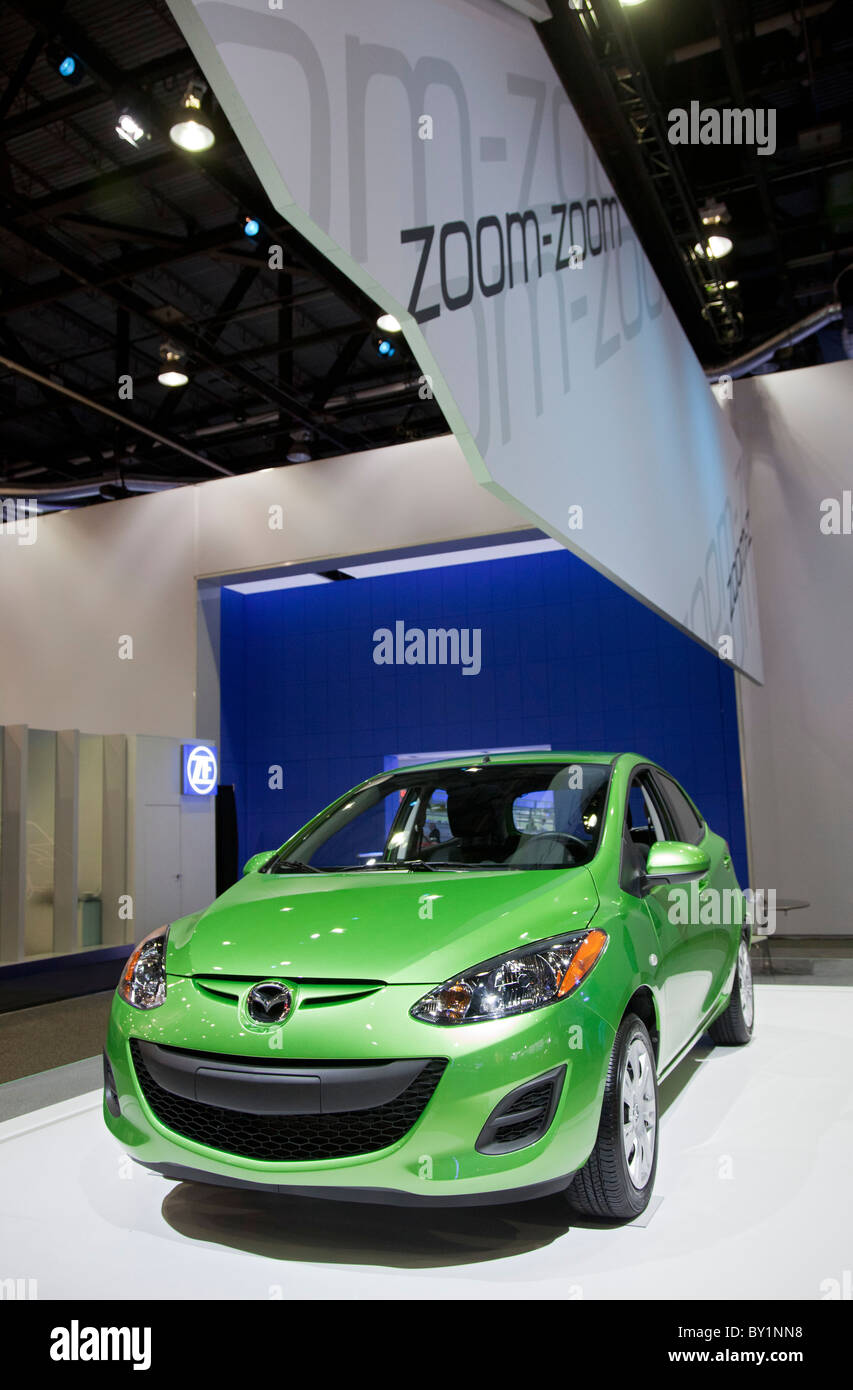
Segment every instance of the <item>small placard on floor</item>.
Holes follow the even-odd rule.
[[[646,1228],[651,1222],[664,1199],[658,1196],[653,1196],[645,1210],[636,1218],[627,1224],[632,1227]]]

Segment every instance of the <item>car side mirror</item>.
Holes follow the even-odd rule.
[[[671,841],[658,841],[650,847],[644,876],[653,882],[677,882],[686,881],[703,876],[710,870],[710,858],[706,851],[697,846],[685,842]]]
[[[260,869],[264,864],[270,860],[275,851],[263,851],[252,856],[244,865],[242,871],[242,875],[245,876]]]

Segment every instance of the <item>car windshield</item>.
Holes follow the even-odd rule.
[[[301,870],[382,872],[395,869],[424,871],[529,870],[564,869],[589,863],[596,851],[602,826],[610,772],[609,765],[597,763],[481,764],[441,769],[409,769],[380,778],[337,802],[314,826],[289,840],[265,871],[282,874]]]

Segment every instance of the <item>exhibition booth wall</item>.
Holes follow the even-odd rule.
[[[454,438],[445,437],[245,475],[88,508],[38,516],[33,543],[0,528],[0,594],[4,597],[2,659],[0,663],[0,725],[24,723],[34,727],[175,735],[194,728],[197,736],[217,740],[215,698],[206,704],[208,724],[196,722],[197,672],[218,680],[206,630],[197,630],[197,578],[242,574],[249,579],[280,567],[330,568],[323,561],[351,555],[368,555],[530,530],[529,523],[477,485]]]
[[[735,384],[732,419],[749,463],[749,519],[755,557],[765,675],[763,686],[739,678],[753,881],[776,887],[779,897],[809,902],[779,928],[805,935],[851,934],[850,828],[853,823],[853,653],[847,604],[853,589],[853,473],[850,454],[853,435],[853,361],[753,378]]]
[[[719,659],[567,551],[558,551],[252,594],[223,589],[221,617],[222,779],[235,784],[242,856],[275,847],[326,804],[356,783],[382,769],[390,755],[532,746],[569,750],[634,751],[659,761],[685,784],[713,828],[729,841],[741,884],[748,882],[734,675]],[[398,621],[411,630],[452,629],[468,634],[468,665],[378,663],[382,628],[394,635]]]

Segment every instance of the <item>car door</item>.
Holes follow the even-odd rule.
[[[699,1019],[710,1010],[724,985],[736,952],[736,944],[740,930],[739,891],[727,844],[711,831],[680,785],[669,775],[655,768],[649,775],[660,796],[664,799],[672,821],[676,838],[687,843],[699,845],[708,853],[711,862],[709,873],[686,895],[690,913],[690,928],[701,985],[697,988]]]
[[[677,909],[681,903],[681,894],[673,895],[673,886],[668,883],[652,884],[644,877],[649,848],[658,841],[678,838],[668,806],[652,779],[650,768],[635,771],[627,796],[623,832],[622,888],[638,897],[652,925],[657,945],[657,981],[662,1001],[660,1062],[663,1067],[686,1046],[696,1029],[707,984],[701,946],[691,925]]]

